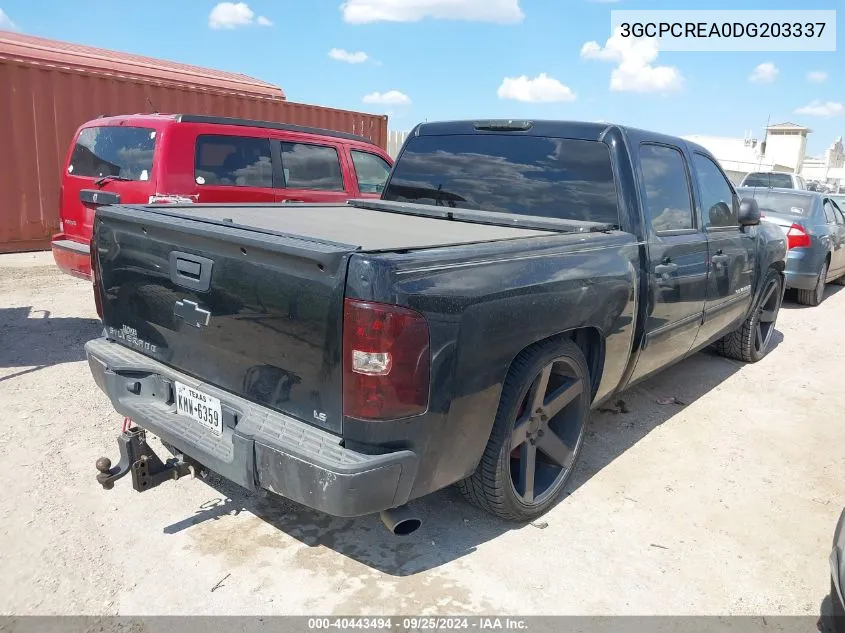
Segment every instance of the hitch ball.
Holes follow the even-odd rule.
[[[111,462],[109,458],[105,457],[101,457],[96,461],[95,465],[97,470],[101,473],[106,474],[110,472],[111,466]]]

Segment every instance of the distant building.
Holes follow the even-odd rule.
[[[792,122],[786,122],[768,126],[765,140],[759,140],[746,133],[745,138],[690,135],[683,138],[702,145],[716,157],[733,183],[738,184],[747,173],[754,171],[782,171],[799,174],[807,181],[814,180],[827,183],[836,187],[845,186],[845,150],[840,136],[820,159],[806,156],[807,139],[812,130]]]
[[[812,180],[831,185],[837,188],[845,185],[845,154],[841,135],[825,152],[824,156],[819,158],[806,157],[803,163],[801,174],[808,181]]]
[[[793,171],[788,165],[773,162],[768,156],[763,154],[761,143],[756,139],[747,134],[745,138],[696,135],[690,135],[682,137],[704,147],[716,157],[729,178],[734,184],[738,184],[747,173],[754,171]]]

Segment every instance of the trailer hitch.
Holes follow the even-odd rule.
[[[110,458],[102,457],[96,461],[96,467],[99,472],[95,479],[107,490],[114,488],[114,482],[131,472],[134,489],[140,493],[169,480],[176,480],[187,475],[193,475],[198,465],[188,460],[183,456],[175,457],[163,462],[147,443],[145,431],[137,427],[124,430],[118,438],[120,457],[119,463],[112,467]]]

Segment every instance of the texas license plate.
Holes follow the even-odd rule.
[[[219,399],[198,391],[175,380],[176,404],[178,413],[190,417],[218,437],[222,435],[222,417],[221,404]]]

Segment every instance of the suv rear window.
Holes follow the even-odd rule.
[[[794,188],[791,176],[787,174],[765,173],[754,173],[747,175],[741,186],[748,187],[763,187],[786,188]]]
[[[150,180],[156,140],[156,131],[150,128],[121,126],[101,126],[85,128],[80,133],[73,150],[68,168],[68,173],[77,176],[90,177],[115,176],[136,181]]]
[[[608,147],[601,142],[534,136],[516,136],[505,134],[479,134],[477,135],[421,136],[410,139],[396,164],[382,199],[526,215],[619,224],[617,195]]]

